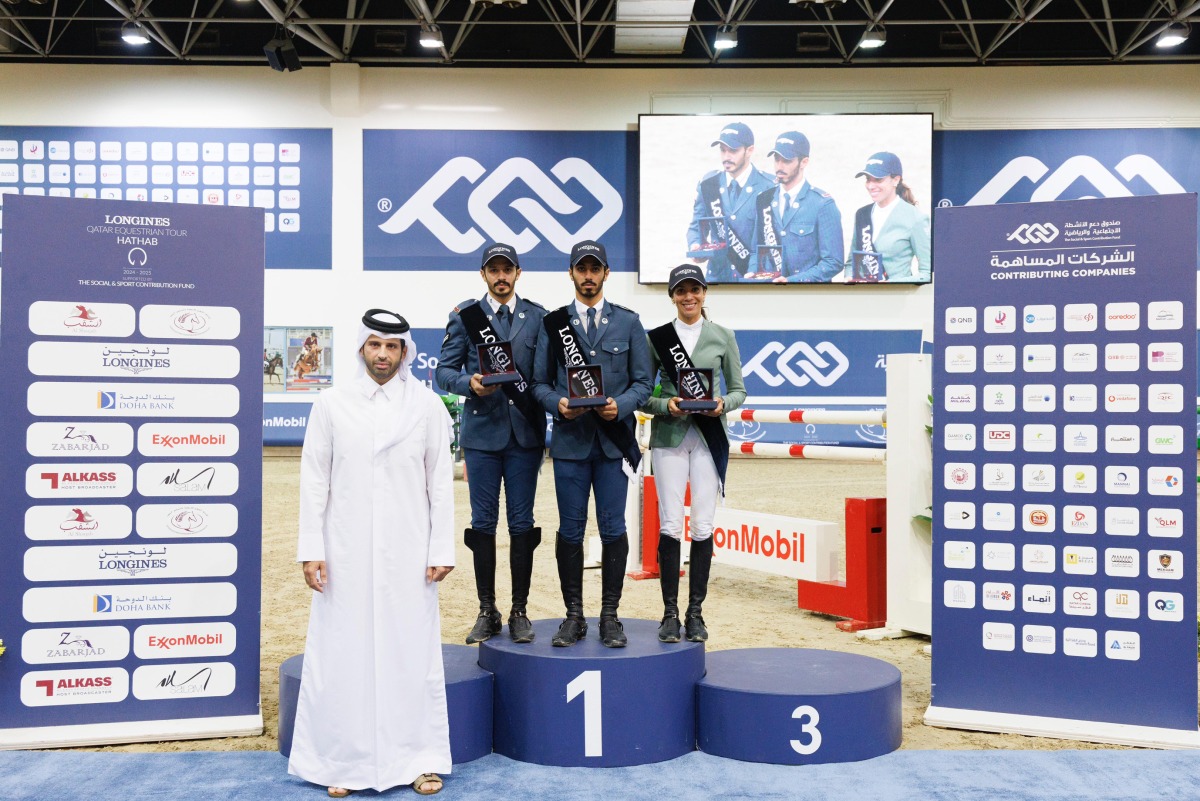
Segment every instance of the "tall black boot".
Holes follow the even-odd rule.
[[[534,640],[535,634],[531,623],[526,615],[526,611],[535,551],[541,541],[541,528],[533,528],[524,532],[514,533],[510,539],[510,564],[512,591],[512,605],[508,623],[510,638],[517,643],[528,643]]]
[[[658,632],[658,640],[667,643],[678,643],[681,637],[678,603],[679,575],[681,544],[679,540],[660,534],[657,551],[660,576],[660,582],[664,608],[664,614]]]
[[[711,536],[703,540],[693,540],[691,544],[689,575],[689,602],[685,617],[685,635],[687,640],[693,642],[705,642],[708,638],[708,633],[702,617],[702,606],[706,597],[713,552],[713,542]]]
[[[465,544],[472,552],[476,586],[480,604],[480,613],[471,631],[466,638],[466,644],[473,644],[487,640],[501,631],[501,615],[495,604],[495,576],[496,556],[495,535],[469,528],[464,531]]]
[[[587,625],[583,613],[583,542],[573,543],[564,540],[560,533],[556,539],[556,558],[561,588],[566,611],[566,617],[552,641],[552,646],[563,647],[571,646],[586,635]]]
[[[618,539],[602,544],[601,572],[602,582],[602,598],[600,624],[600,637],[603,645],[610,648],[625,647],[628,641],[617,615],[622,594],[624,575],[626,569],[629,550],[628,534],[622,534]]]

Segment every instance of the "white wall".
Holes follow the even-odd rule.
[[[399,309],[417,327],[442,327],[453,304],[482,290],[477,274],[362,272],[361,230],[362,129],[398,128],[635,130],[640,113],[729,113],[932,112],[937,129],[1200,127],[1200,66],[910,69],[484,70],[448,69],[362,69],[350,64],[278,74],[265,67],[157,67],[0,64],[0,125],[219,127],[327,127],[333,129],[333,272],[271,270],[266,273],[267,325],[333,323],[337,364],[352,358],[351,337],[362,309],[375,305]],[[712,317],[732,327],[770,329],[921,328],[931,335],[932,287],[848,287],[832,285],[777,288],[721,287],[709,295]],[[613,273],[606,297],[640,311],[649,323],[667,319],[672,311],[661,287],[638,286],[632,273]],[[518,290],[552,308],[570,299],[570,286],[564,274],[526,273]]]

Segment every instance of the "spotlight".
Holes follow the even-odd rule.
[[[882,26],[876,26],[865,31],[860,40],[859,47],[866,49],[873,49],[881,47],[886,43],[886,33]]]
[[[443,38],[440,29],[436,24],[428,23],[422,23],[419,40],[420,45],[427,48],[441,48],[444,44]]]
[[[1190,32],[1190,28],[1188,24],[1181,21],[1173,21],[1160,33],[1156,41],[1156,47],[1161,48],[1168,48],[1178,46],[1187,40]]]
[[[714,41],[714,48],[718,50],[725,50],[737,47],[737,36],[736,29],[728,25],[724,25],[718,28]]]
[[[270,40],[264,47],[264,52],[271,68],[276,71],[297,71],[303,68],[293,42],[288,37]]]
[[[131,21],[123,24],[121,30],[121,39],[128,44],[135,45],[145,45],[149,43],[150,39],[140,21]]]

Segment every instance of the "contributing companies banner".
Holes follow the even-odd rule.
[[[941,209],[935,216],[935,311],[933,559],[933,627],[939,643],[933,657],[931,716],[955,709],[959,720],[1003,728],[1002,713],[1058,720],[1041,729],[1087,736],[1086,721],[1196,732],[1197,711],[1195,400],[1196,394],[1196,195],[1171,195]]]
[[[208,129],[18,126],[0,126],[0,203],[10,194],[261,208],[266,236],[266,267],[286,269],[330,269],[332,256],[332,134],[329,129],[215,128]]]
[[[496,240],[515,247],[524,270],[566,270],[571,245],[586,238],[604,243],[612,271],[637,270],[634,234],[627,220],[636,219],[632,133],[603,131],[367,130],[363,131],[363,224],[364,270],[477,270],[483,245]]]
[[[0,540],[7,556],[0,573],[0,634],[8,650],[0,660],[0,744],[13,747],[153,738],[165,734],[204,736],[253,733],[262,726],[259,705],[259,627],[261,559],[261,462],[257,339],[262,328],[264,227],[262,209],[10,195],[4,207],[5,251],[0,401],[8,450],[0,472]]]
[[[882,409],[886,403],[886,356],[891,353],[920,353],[922,339],[920,330],[850,330],[828,331],[738,330],[736,334],[747,393],[746,407],[769,409],[834,408],[843,410]],[[882,447],[887,438],[882,426],[775,424],[737,421],[736,413],[729,415],[729,433],[732,440],[783,443],[853,445]]]

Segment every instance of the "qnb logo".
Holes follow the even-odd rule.
[[[597,240],[619,220],[623,211],[623,199],[609,182],[585,160],[572,157],[561,160],[551,168],[549,176],[530,160],[523,158],[508,158],[490,173],[475,159],[459,156],[447,162],[378,228],[387,234],[401,234],[419,221],[451,251],[461,254],[476,252],[487,240],[511,243],[519,253],[526,253],[545,240],[562,252],[569,252],[575,242],[588,239]],[[467,212],[474,225],[460,231],[435,205],[461,179],[475,186],[467,201]],[[578,182],[599,203],[600,209],[576,231],[569,231],[557,218],[577,213],[581,207],[561,187],[572,181]],[[524,217],[529,226],[515,232],[493,209],[491,204],[517,180],[533,191],[534,197],[518,197],[508,205]],[[386,211],[386,201],[380,201],[380,209]]]
[[[786,382],[796,387],[802,387],[812,383],[825,387],[833,385],[850,367],[849,359],[835,346],[825,340],[814,347],[803,341],[797,341],[786,347],[781,342],[773,341],[764,346],[743,367],[743,375],[756,375],[771,387],[779,387]]]
[[[1020,156],[1010,161],[969,200],[966,205],[986,205],[998,203],[1025,180],[1036,184],[1028,199],[1032,202],[1056,200],[1063,196],[1074,183],[1081,179],[1091,184],[1097,194],[1079,196],[1072,192],[1068,199],[1082,199],[1096,197],[1128,197],[1134,194],[1127,184],[1141,178],[1156,194],[1177,194],[1187,191],[1162,166],[1151,157],[1141,154],[1133,154],[1121,160],[1115,167],[1115,174],[1093,157],[1080,155],[1070,157],[1052,172],[1048,166],[1033,156]]]
[[[1045,243],[1052,242],[1059,234],[1059,229],[1049,222],[1044,224],[1023,224],[1016,229],[1006,237],[1007,241],[1015,241],[1022,244]]]

